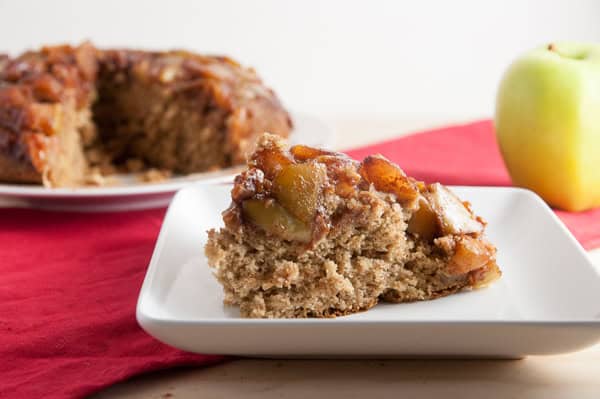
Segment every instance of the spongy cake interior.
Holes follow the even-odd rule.
[[[92,154],[92,163],[103,162],[108,155],[110,163],[121,165],[132,165],[131,159],[135,159],[140,167],[144,165],[173,171],[179,173],[186,173],[229,165],[231,161],[224,149],[226,110],[216,107],[211,101],[211,95],[198,84],[193,90],[166,88],[159,82],[154,82],[137,75],[134,71],[127,73],[121,70],[112,70],[105,68],[100,70],[97,86],[97,98],[92,107],[93,121],[97,128],[97,137],[89,143],[88,154]]]

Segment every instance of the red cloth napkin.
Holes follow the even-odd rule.
[[[164,209],[124,213],[90,214],[55,212],[21,209],[0,209],[0,398],[63,398],[82,397],[134,375],[175,366],[213,364],[224,358],[217,356],[195,355],[176,350],[160,343],[142,331],[135,321],[136,301],[164,214]]]
[[[511,186],[511,181],[504,164],[496,142],[493,124],[489,119],[462,125],[451,126],[416,134],[345,152],[357,159],[362,159],[370,154],[379,153],[399,164],[408,175],[427,182],[438,181],[446,185]],[[586,250],[600,247],[600,207],[590,211],[575,213],[555,210],[555,212]]]
[[[84,214],[8,208],[0,211],[0,397],[15,398],[49,398],[82,397],[129,377],[149,371],[184,365],[208,365],[223,361],[223,357],[188,354],[159,343],[141,330],[135,320],[135,303],[164,214],[163,209],[120,213]],[[491,122],[484,121],[431,131],[352,151],[351,155],[358,158],[378,152],[399,163],[410,174],[425,181],[440,181],[447,184],[484,185],[506,185],[510,183],[496,147]],[[578,214],[558,213],[562,219],[585,247],[600,246],[600,209]]]

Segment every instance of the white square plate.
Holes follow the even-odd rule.
[[[476,212],[488,220],[488,237],[498,248],[498,261],[504,276],[489,288],[457,294],[431,301],[403,304],[380,304],[369,311],[335,319],[283,319],[273,320],[240,318],[237,309],[222,305],[222,291],[207,265],[203,252],[207,230],[222,225],[221,213],[230,203],[230,185],[190,186],[178,192],[169,207],[138,299],[137,318],[143,329],[158,339],[177,348],[199,353],[264,356],[317,357],[471,356],[516,358],[529,355],[562,353],[579,350],[600,341],[600,275],[582,248],[542,200],[531,192],[516,188],[454,187],[455,192],[462,198],[471,202]]]

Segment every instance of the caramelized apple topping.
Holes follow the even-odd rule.
[[[479,269],[472,270],[469,274],[469,280],[471,285],[475,288],[480,288],[484,287],[488,285],[492,282],[498,279],[502,274],[498,266],[494,260],[492,260]]]
[[[400,168],[393,164],[382,156],[368,156],[362,163],[358,171],[364,179],[373,185],[379,191],[394,194],[399,202],[404,205],[412,203],[418,198],[419,194],[417,187],[406,175]]]
[[[317,148],[310,147],[303,145],[295,145],[290,148],[290,151],[296,160],[301,162],[317,158],[317,157],[325,155],[341,155],[333,152]]]
[[[425,198],[421,196],[418,201],[418,209],[413,214],[408,223],[407,231],[426,241],[432,241],[435,237],[439,235],[439,226],[438,217]]]
[[[243,213],[253,224],[267,232],[285,240],[304,242],[307,243],[311,241],[313,231],[311,227],[294,217],[282,206],[272,199],[261,200],[257,199],[248,199],[242,202]]]
[[[311,224],[317,214],[319,196],[326,179],[325,165],[313,162],[299,164],[292,164],[284,166],[273,181],[272,191],[279,204],[301,221],[307,224]]]
[[[360,182],[361,176],[356,171],[358,163],[350,158],[346,154],[300,145],[292,146],[290,150],[295,160],[301,162],[309,160],[314,160],[319,163],[323,164],[327,166],[327,174],[335,186],[336,193],[345,199],[356,193],[356,185]]]
[[[231,192],[232,200],[235,202],[240,202],[261,193],[267,192],[271,186],[271,181],[266,180],[262,170],[254,168],[250,168],[239,175],[235,177],[233,188]]]
[[[259,147],[252,155],[248,163],[250,167],[254,167],[262,170],[268,179],[274,179],[283,168],[285,166],[295,163],[288,151],[278,145],[272,144],[267,146]]]
[[[453,274],[463,274],[482,267],[494,260],[495,248],[488,242],[465,235],[456,237],[455,241],[454,252],[450,260],[450,272]]]
[[[357,186],[361,180],[361,177],[357,170],[359,163],[343,154],[332,154],[330,155],[321,155],[316,157],[315,161],[320,163],[326,166],[327,174],[330,180],[335,187],[335,193],[343,198],[351,198],[356,192]]]
[[[343,154],[299,145],[294,146],[287,150],[282,140],[271,135],[265,135],[260,138],[257,149],[248,162],[249,168],[237,177],[232,192],[232,199],[238,206],[237,216],[270,233],[288,240],[294,240],[308,243],[313,242],[328,231],[331,222],[324,213],[321,199],[326,188],[330,194],[332,190],[341,198],[351,198],[370,184],[378,191],[395,195],[398,203],[413,211],[407,227],[407,231],[420,239],[431,242],[438,238],[449,245],[444,252],[454,256],[455,270],[472,270],[488,262],[491,255],[483,248],[476,248],[478,240],[471,244],[467,235],[475,236],[483,231],[484,223],[474,216],[467,203],[461,202],[451,191],[439,184],[428,185],[410,178],[397,166],[381,156],[369,156],[361,164]],[[232,213],[232,221],[236,214]]]
[[[447,188],[438,183],[430,185],[425,195],[432,208],[439,217],[443,234],[464,234],[481,233],[484,227],[483,223],[479,220],[475,218],[469,208]]]

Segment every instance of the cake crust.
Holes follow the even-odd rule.
[[[232,204],[223,214],[224,228],[210,231],[205,251],[216,277],[223,286],[226,304],[239,306],[242,317],[335,317],[369,309],[380,301],[403,302],[433,299],[463,290],[483,287],[501,276],[495,261],[496,248],[484,237],[485,221],[473,214],[469,204],[461,201],[447,188],[439,184],[428,185],[406,176],[402,170],[380,156],[369,157],[359,163],[341,154],[297,145],[288,150],[283,141],[274,136],[264,135],[248,162],[248,168],[236,178],[232,192]]]
[[[169,170],[175,173],[190,173],[218,169],[242,163],[259,135],[268,129],[285,138],[292,129],[291,119],[272,90],[266,87],[252,69],[243,67],[229,57],[205,56],[183,51],[156,52],[131,50],[96,49],[90,42],[77,46],[54,46],[24,53],[14,59],[0,54],[0,175],[0,181],[42,184],[51,187],[84,185],[93,170],[105,173],[128,169],[128,165]]]

